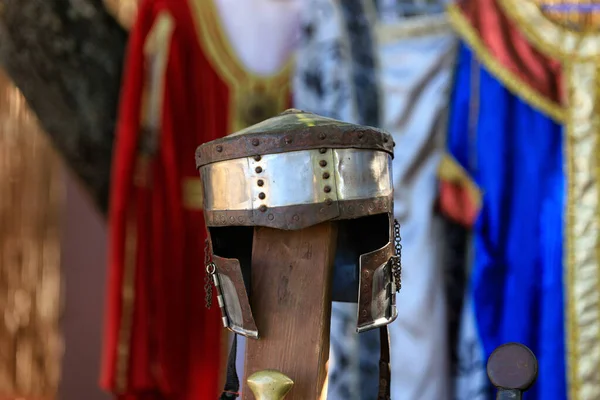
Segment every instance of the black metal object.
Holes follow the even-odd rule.
[[[498,347],[491,355],[488,360],[487,367],[487,373],[489,378],[492,383],[498,390],[496,400],[521,400],[524,392],[530,388],[534,383],[537,377],[538,371],[538,365],[536,357],[528,347],[518,343],[509,343]]]

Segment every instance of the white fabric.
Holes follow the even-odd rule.
[[[252,73],[259,75],[268,75],[276,73],[286,64],[296,47],[299,31],[299,16],[302,0],[287,0],[283,1],[265,0],[209,0],[214,1],[219,14],[222,26],[231,45],[241,64]]]
[[[301,37],[296,55],[295,72],[293,78],[293,95],[294,107],[328,117],[352,123],[356,123],[358,119],[354,88],[352,80],[351,57],[349,45],[344,26],[342,13],[335,0],[305,0],[300,13],[301,25],[306,31]]]
[[[300,19],[303,31],[296,56],[296,67],[294,75],[294,107],[321,115],[352,123],[358,123],[360,118],[357,105],[354,81],[351,48],[346,30],[347,23],[339,0],[304,0]],[[327,400],[369,400],[375,397],[378,381],[378,363],[379,354],[378,339],[378,330],[357,335],[356,330],[357,304],[334,302],[332,306],[330,355],[329,353]]]
[[[465,292],[462,313],[460,320],[457,348],[458,364],[456,370],[456,376],[454,376],[454,400],[487,400],[490,398],[489,391],[489,382],[486,370],[486,362],[482,344],[477,331],[471,285],[467,285]],[[467,250],[467,277],[471,277],[471,271],[473,252],[473,238],[469,237]]]
[[[328,377],[327,400],[361,400],[360,351],[360,342],[355,331],[357,310],[357,305],[353,303],[344,303],[334,302],[332,305],[330,349],[328,369]]]
[[[458,347],[458,359],[459,357],[457,376],[455,382],[455,394],[454,398],[457,400],[489,400],[489,383],[486,372],[486,361],[483,353],[483,349],[476,328],[475,318],[470,288],[465,293],[465,301],[462,313]]]
[[[402,244],[402,289],[397,298],[398,319],[390,325],[391,343],[392,391],[390,396],[395,400],[446,400],[452,397],[448,355],[448,345],[442,247],[443,235],[441,222],[434,217],[434,205],[438,193],[436,171],[444,146],[445,120],[456,48],[456,40],[443,16],[412,17],[390,25],[380,25],[378,29],[380,74],[383,97],[382,128],[391,133],[396,143],[393,167],[395,197],[394,202],[395,216],[401,224]]]

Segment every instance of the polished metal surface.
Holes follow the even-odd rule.
[[[236,291],[235,287],[229,277],[222,274],[218,274],[220,283],[222,286],[222,300],[226,306],[227,314],[227,328],[238,326],[242,326],[243,322],[243,319],[241,307]]]
[[[298,205],[324,203],[329,199],[336,201],[367,199],[390,196],[392,192],[391,167],[391,156],[385,152],[356,149],[326,149],[322,150],[309,150],[267,155],[258,158],[250,157],[213,163],[200,168],[204,184],[204,207],[206,211],[221,210],[233,211],[242,210],[257,210],[263,205],[269,208]]]
[[[248,296],[243,279],[242,272],[239,260],[224,258],[213,255],[213,262],[215,263],[219,284],[218,288],[220,295],[218,299],[219,305],[224,313],[223,318],[225,327],[238,334],[252,338],[258,338],[258,332],[250,305]]]
[[[227,316],[227,324],[226,328],[236,333],[247,337],[258,338],[258,331],[254,329],[247,329],[247,319],[245,319],[240,300],[237,290],[231,279],[227,276],[219,273],[223,294],[223,301]]]
[[[241,210],[252,209],[252,203],[249,178],[249,164],[248,159],[236,159],[212,164],[202,168],[200,172],[204,186],[204,210],[211,210],[216,209],[221,210]]]
[[[376,152],[364,150],[347,149],[349,150],[333,150],[333,154],[335,165],[335,184],[338,197],[339,200],[351,200],[375,198],[388,196],[392,194],[393,188],[391,177],[391,167],[392,159],[388,154],[381,152]]]
[[[392,266],[390,260],[393,254],[393,246],[391,242],[380,249],[374,251],[360,256],[360,267],[358,301],[358,309],[357,332],[362,332],[386,325],[394,321],[397,316],[397,310],[395,304],[395,290],[393,281]]]

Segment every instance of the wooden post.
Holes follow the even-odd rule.
[[[315,400],[320,398],[327,373],[326,364],[329,357],[329,343],[331,304],[331,277],[337,237],[337,225],[333,222],[327,222],[301,230],[289,231],[259,227],[255,228],[252,259],[252,285],[251,300],[254,317],[260,334],[259,340],[247,339],[246,350],[243,400],[254,399],[246,381],[249,376],[261,370],[277,370],[291,378],[295,385],[285,400]]]

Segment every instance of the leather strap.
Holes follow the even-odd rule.
[[[239,397],[240,388],[240,384],[238,376],[236,367],[237,349],[237,334],[234,334],[233,342],[230,351],[228,359],[226,376],[226,380],[223,391],[219,400],[228,400],[235,399]]]
[[[390,395],[391,374],[390,359],[390,347],[388,329],[387,325],[380,328],[380,350],[379,373],[379,387],[377,400],[391,400]],[[240,385],[236,369],[237,335],[235,335],[229,357],[227,368],[227,377],[223,392],[219,400],[227,400],[239,397],[239,389]]]
[[[391,392],[390,386],[391,384],[390,350],[389,334],[387,325],[380,328],[380,350],[379,373],[379,388],[377,400],[390,400]]]

